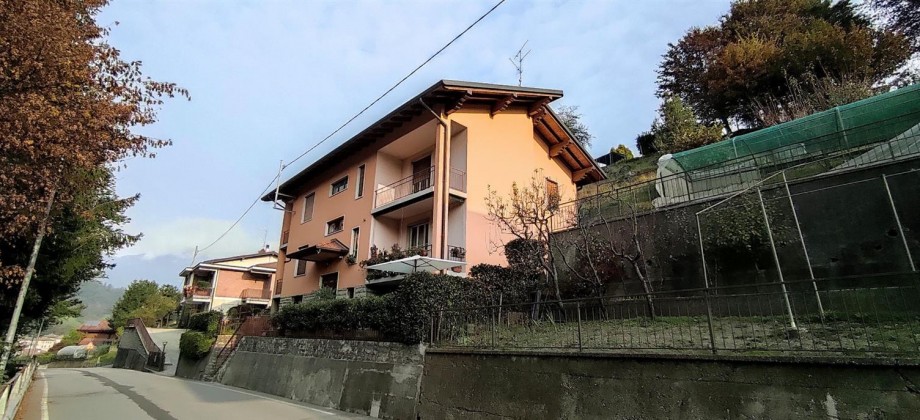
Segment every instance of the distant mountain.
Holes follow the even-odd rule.
[[[105,318],[109,316],[115,303],[123,294],[126,289],[113,286],[94,280],[83,284],[77,296],[83,303],[86,307],[82,313],[81,320],[97,320]]]

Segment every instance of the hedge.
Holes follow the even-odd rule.
[[[190,358],[194,360],[199,360],[206,356],[210,351],[215,339],[214,337],[198,331],[187,331],[181,335],[179,346],[181,356]]]
[[[483,294],[478,284],[467,279],[446,275],[438,275],[422,272],[407,276],[396,291],[382,297],[368,297],[353,299],[313,300],[298,304],[285,306],[271,318],[281,335],[287,336],[328,331],[341,332],[364,330],[375,330],[390,340],[412,344],[422,342],[427,336],[432,316],[436,316],[440,310],[451,307],[474,306],[483,303]]]
[[[208,334],[210,336],[215,336],[218,334],[220,325],[223,315],[220,311],[212,310],[212,311],[195,314],[190,317],[187,325],[190,330],[196,331]]]

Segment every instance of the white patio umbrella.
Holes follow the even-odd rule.
[[[432,272],[450,269],[453,267],[464,266],[466,262],[461,262],[421,256],[418,255],[369,266],[365,268],[388,272],[409,274],[419,271],[428,271]]]

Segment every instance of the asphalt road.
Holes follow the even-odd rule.
[[[26,397],[17,419],[22,420],[57,420],[62,419],[123,420],[222,419],[319,419],[368,418],[323,407],[313,406],[250,391],[209,383],[179,379],[130,370],[107,368],[88,368],[84,369],[40,369]]]
[[[179,343],[181,335],[187,330],[183,329],[166,329],[148,328],[148,331],[155,344],[161,348],[166,344],[166,359],[165,368],[162,374],[168,376],[175,376],[179,354]]]

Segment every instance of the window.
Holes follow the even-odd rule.
[[[313,212],[315,197],[315,193],[311,193],[304,197],[303,205],[302,218],[301,222],[304,223],[311,220],[313,216]]]
[[[408,240],[408,244],[409,248],[423,248],[428,246],[429,242],[429,223],[425,222],[420,224],[413,225],[408,227],[408,231],[409,235]]]
[[[292,302],[295,304],[299,304],[303,302],[303,296],[301,295],[299,296],[295,296],[292,298]]]
[[[330,288],[336,291],[337,287],[338,277],[338,272],[334,273],[331,273],[320,276],[320,288]]]
[[[331,188],[330,196],[332,196],[347,190],[348,178],[347,176],[339,180],[332,183]]]
[[[363,197],[364,190],[365,172],[366,167],[363,164],[358,167],[357,181],[356,190],[356,199]]]
[[[550,209],[556,209],[559,207],[560,201],[559,187],[557,182],[554,181],[547,178],[546,183],[547,207]]]
[[[340,217],[331,221],[327,222],[326,229],[326,235],[330,235],[342,231],[344,228],[344,217]]]
[[[306,274],[306,261],[302,260],[296,260],[295,269],[295,276],[301,276]]]
[[[347,296],[349,299],[353,299],[355,296],[355,289],[354,287],[351,287],[347,288]]]
[[[360,230],[358,227],[352,228],[351,243],[349,251],[349,255],[357,259],[358,255],[359,239]]]

